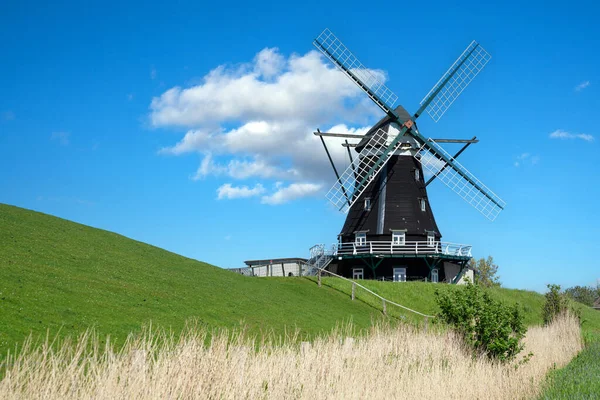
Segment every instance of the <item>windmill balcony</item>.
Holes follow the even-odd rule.
[[[387,254],[391,255],[396,254],[411,255],[409,254],[422,255],[447,255],[454,256],[471,257],[471,245],[459,244],[437,241],[433,242],[423,241],[405,241],[404,244],[397,244],[390,241],[368,241],[361,243],[341,243],[336,245],[335,256],[370,254]]]

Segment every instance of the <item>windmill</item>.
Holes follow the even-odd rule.
[[[479,141],[475,138],[464,140],[427,138],[419,130],[415,120],[425,111],[436,123],[490,60],[491,56],[475,40],[470,44],[421,101],[419,109],[412,115],[401,106],[394,107],[398,97],[384,83],[380,76],[367,69],[329,29],[325,29],[313,42],[314,46],[348,77],[361,88],[386,115],[364,135],[344,134],[317,131],[338,180],[326,195],[335,208],[347,214],[329,269],[353,278],[391,278],[396,281],[411,279],[457,282],[467,270],[467,263],[471,256],[471,246],[443,242],[428,201],[427,187],[434,179],[442,182],[492,222],[505,207],[505,203],[455,159],[471,144]],[[351,164],[340,176],[337,171],[323,138],[329,136],[344,137]],[[439,143],[464,143],[463,148],[452,157]],[[359,139],[359,143],[349,143],[347,139]],[[352,158],[351,148],[355,149],[357,156]],[[425,182],[424,171],[431,177]]]

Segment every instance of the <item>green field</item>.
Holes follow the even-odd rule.
[[[0,357],[20,343],[32,332],[35,336],[76,335],[93,326],[101,336],[110,335],[113,342],[122,343],[129,333],[139,331],[144,324],[180,330],[191,318],[210,328],[234,328],[243,325],[252,333],[271,332],[278,334],[297,330],[304,339],[329,331],[339,324],[351,321],[359,329],[370,327],[374,321],[382,318],[382,301],[358,287],[355,301],[351,300],[351,283],[335,278],[322,278],[323,287],[319,289],[315,278],[260,278],[246,277],[115,234],[33,211],[0,204]],[[360,282],[383,297],[427,314],[437,313],[434,290],[457,290],[456,286],[418,282],[398,283],[370,281]],[[597,343],[590,346],[566,368],[551,375],[547,394],[552,398],[556,387],[576,387],[581,382],[598,377],[600,348]],[[545,297],[535,292],[497,288],[491,292],[499,300],[522,305],[527,325],[542,324],[541,308]],[[584,331],[591,343],[600,336],[600,312],[581,305]],[[420,323],[424,319],[388,304],[387,313],[392,321],[403,320]]]
[[[564,368],[554,371],[549,374],[546,387],[539,400],[591,400],[600,398],[600,336],[596,335],[586,335],[586,348]]]
[[[332,289],[319,288],[312,281],[305,279],[273,278],[266,279],[246,277],[108,232],[28,210],[0,204],[0,354],[22,342],[29,333],[45,335],[48,328],[52,337],[60,331],[61,336],[77,334],[92,326],[102,335],[109,334],[118,344],[131,332],[139,330],[143,324],[151,321],[154,326],[169,327],[179,331],[190,317],[209,327],[239,327],[241,320],[252,333],[271,330],[278,334],[298,328],[301,334],[309,337],[331,329],[338,323],[351,320],[359,327],[367,327],[382,313],[363,303],[351,303],[347,297]]]
[[[435,290],[456,290],[459,286],[434,284],[423,282],[406,282],[401,284],[366,280],[359,283],[381,296],[395,302],[426,314],[435,314],[438,310],[435,300]],[[489,289],[493,298],[511,304],[516,303],[520,304],[524,313],[524,322],[528,325],[541,325],[543,322],[541,310],[544,303],[544,296],[536,292],[523,290],[499,288]],[[600,335],[600,312],[584,305],[576,304],[577,308],[581,310],[584,332]],[[325,278],[321,280],[325,287],[333,288],[347,296],[351,296],[352,284],[337,278]],[[410,321],[420,322],[424,318],[390,305],[386,308],[391,317],[405,318]],[[369,293],[358,288],[355,293],[357,299],[380,309],[382,308],[382,301]]]

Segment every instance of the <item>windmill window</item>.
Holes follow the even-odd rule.
[[[371,199],[370,197],[366,197],[364,201],[364,210],[366,211],[370,211],[371,209]]]
[[[434,247],[435,245],[435,237],[433,233],[429,233],[427,236],[427,246],[430,247]]]
[[[420,173],[419,169],[415,169],[415,180],[418,181],[420,180]]]
[[[352,273],[353,271],[353,279],[357,280],[360,279],[364,279],[364,269],[362,268],[353,268]]]
[[[392,231],[392,244],[395,245],[405,245],[406,233],[405,231]]]
[[[420,208],[422,212],[425,212],[426,210],[426,203],[425,199],[421,199],[419,200],[420,202]]]
[[[406,282],[406,267],[394,267],[393,270],[393,281],[396,282]]]
[[[362,232],[360,233],[356,233],[355,236],[355,244],[361,246],[367,245],[366,244],[366,233]]]
[[[439,281],[439,276],[438,269],[433,269],[431,272],[431,282],[436,283],[440,282]]]

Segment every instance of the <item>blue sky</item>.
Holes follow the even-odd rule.
[[[10,1],[0,4],[0,88],[0,202],[33,209],[115,232],[223,267],[239,267],[246,259],[307,256],[310,245],[334,242],[345,217],[326,204],[322,191],[334,179],[318,140],[309,134],[314,128],[359,131],[382,116],[379,111],[313,50],[312,39],[328,26],[368,67],[385,72],[388,85],[407,109],[414,113],[421,99],[471,40],[476,39],[492,54],[492,61],[437,124],[422,115],[418,124],[425,136],[469,138],[476,135],[481,141],[464,152],[459,160],[509,204],[492,224],[437,181],[430,187],[430,200],[445,241],[472,244],[475,257],[494,256],[504,285],[542,291],[547,283],[594,284],[600,273],[596,258],[598,223],[600,120],[600,29],[597,23],[600,7],[592,2],[540,3],[503,2],[498,4],[432,2],[395,5],[388,2],[338,2],[210,3],[194,2],[152,3],[47,3]],[[332,143],[342,169],[345,161],[339,145]]]

